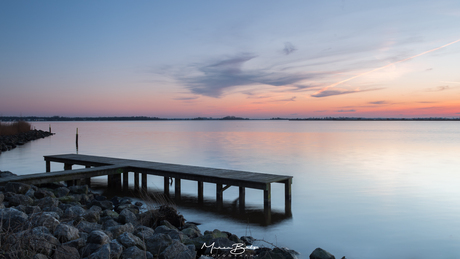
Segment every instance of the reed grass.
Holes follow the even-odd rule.
[[[32,130],[32,126],[30,123],[23,121],[19,121],[10,123],[0,122],[0,136],[5,135],[15,135],[20,133],[24,133],[29,131]]]

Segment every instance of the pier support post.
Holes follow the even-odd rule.
[[[46,172],[51,172],[51,165],[49,160],[46,160]]]
[[[216,199],[217,209],[220,210],[222,209],[223,205],[223,185],[219,183],[217,183],[216,186]]]
[[[170,197],[170,192],[169,188],[170,178],[166,176],[164,178],[164,196],[166,197]]]
[[[285,186],[285,214],[288,215],[292,215],[291,205],[292,201],[291,196],[292,198],[291,192],[292,178],[291,178],[289,179],[288,179],[284,182]]]
[[[142,173],[142,191],[147,192],[147,175],[146,173]]]
[[[72,164],[66,163],[64,165],[64,170],[72,170]],[[65,181],[68,187],[69,186],[74,186],[75,184],[74,180],[67,180],[69,181]]]
[[[271,184],[269,183],[265,185],[267,186],[266,187],[264,191],[264,211],[265,219],[267,224],[270,224],[271,220]]]
[[[202,181],[198,181],[198,203],[201,204],[203,203],[203,183]]]
[[[107,187],[110,188],[114,187],[113,176],[114,175],[107,175]]]
[[[245,187],[241,187],[240,185],[239,190],[239,207],[240,211],[244,211],[245,209]]]
[[[139,174],[138,172],[134,172],[134,190],[135,192],[139,192]]]
[[[181,179],[176,177],[175,180],[175,199],[176,201],[180,201],[181,199]]]
[[[86,178],[84,180],[86,185],[88,185],[88,187],[91,187],[91,177]],[[91,168],[91,166],[87,165],[86,164],[85,168]]]
[[[121,175],[123,171],[120,168],[118,171],[117,169],[117,174],[112,175],[112,187],[116,189],[117,190],[121,190],[122,185],[121,181],[122,179]]]
[[[123,191],[126,191],[124,192],[128,191],[129,184],[128,179],[129,173],[128,169],[124,169],[123,172]]]

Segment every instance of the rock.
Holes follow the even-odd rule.
[[[162,253],[161,251],[159,258],[162,259],[194,259],[196,256],[196,252],[194,249],[193,251],[183,244],[177,240],[173,240],[173,243],[166,248]]]
[[[27,226],[28,224],[28,216],[23,212],[13,208],[9,208],[5,209],[1,209],[0,212],[1,226],[4,231],[11,231],[20,230]]]
[[[255,241],[255,239],[251,236],[242,236],[241,239],[245,244],[247,246],[253,245]]]
[[[102,227],[102,229],[106,230],[111,227],[115,226],[119,226],[120,224],[113,219],[108,217],[106,217],[100,220],[103,222]]]
[[[35,190],[31,188],[32,189],[30,189],[24,194],[27,196],[33,199],[35,198],[35,197],[34,193],[35,195]]]
[[[89,259],[110,259],[110,245],[108,244],[104,244],[100,249],[93,253],[87,258]]]
[[[58,200],[62,203],[75,203],[80,201],[81,200],[74,195],[66,195],[68,196],[63,196],[58,198]]]
[[[4,195],[3,192],[0,192],[0,203],[2,203],[4,199]]]
[[[109,243],[110,249],[110,258],[120,258],[121,255],[123,251],[124,247],[115,239]]]
[[[118,217],[119,222],[123,224],[130,223],[134,226],[138,225],[139,223],[136,216],[132,211],[128,209],[124,209],[119,215],[119,219]]]
[[[100,218],[100,212],[103,210],[98,206],[92,206],[91,208],[82,214],[82,217],[85,218],[86,221],[91,222],[99,222]]]
[[[88,185],[80,185],[78,186],[73,186],[69,187],[70,192],[76,194],[88,194],[88,189],[89,191]]]
[[[28,196],[27,196],[23,194],[15,194],[12,196],[7,198],[8,203],[9,201],[9,206],[18,206],[20,205],[29,206],[33,204],[34,200]]]
[[[28,251],[30,253],[41,253],[45,255],[50,256],[52,252],[60,243],[55,237],[51,235],[46,227],[37,227],[32,229],[16,233],[9,238],[8,242],[14,241],[13,249],[17,249],[24,252]]]
[[[58,246],[55,251],[52,258],[55,259],[80,259],[80,255],[77,249],[73,247],[62,245],[63,246]]]
[[[62,244],[64,245],[76,248],[76,249],[80,249],[86,246],[86,239],[84,238],[80,238],[76,239]]]
[[[54,232],[55,229],[60,223],[58,219],[56,219],[60,217],[56,214],[58,213],[48,212],[43,212],[41,213],[32,215],[30,218],[30,222],[33,227],[36,227],[43,226],[47,228],[51,231]]]
[[[68,208],[67,208],[64,213],[63,217],[68,218],[74,218],[84,213],[85,213],[85,211],[82,207],[78,206],[73,206]]]
[[[16,206],[16,210],[17,209],[29,215],[32,214],[40,213],[41,211],[40,207],[36,206],[30,206],[18,205],[20,206]]]
[[[44,255],[45,254],[37,253],[39,254],[35,254],[33,258],[34,259],[48,259],[48,256]]]
[[[127,232],[118,236],[116,240],[125,247],[128,248],[134,246],[136,246],[143,250],[147,250],[146,249],[144,242],[138,237],[132,234],[132,233]]]
[[[133,234],[138,237],[142,240],[146,240],[147,238],[151,236],[155,233],[154,230],[148,227],[144,226],[140,226],[136,227]]]
[[[87,239],[87,242],[90,243],[103,245],[109,243],[110,240],[108,235],[101,230],[93,230],[89,235]]]
[[[91,243],[87,243],[85,247],[81,248],[79,251],[82,258],[86,258],[100,249],[103,245]],[[109,258],[108,256],[107,259]]]
[[[102,228],[102,226],[101,225],[96,223],[92,223],[82,220],[75,226],[80,232],[90,233],[95,230],[101,230]]]
[[[34,195],[37,199],[41,199],[47,197],[56,198],[54,194],[50,191],[44,189],[40,189],[36,191],[35,191]]]
[[[18,175],[11,173],[13,172],[7,171],[0,171],[0,178],[5,177],[13,176],[17,176]],[[5,151],[7,150],[2,150]]]
[[[42,210],[47,207],[58,207],[59,205],[59,200],[55,198],[53,198],[49,196],[43,198],[36,200],[35,199],[34,205],[39,206]]]
[[[113,236],[113,238],[117,238],[120,235],[125,232],[131,232],[131,234],[134,230],[134,228],[132,224],[131,223],[127,223],[127,224],[111,227],[108,228],[107,231],[111,232]]]
[[[316,248],[310,255],[309,259],[335,259],[335,257],[333,255],[326,251],[320,248]]]
[[[102,208],[102,210],[112,210],[113,208],[113,203],[110,201],[106,200],[102,201],[94,200],[88,204],[89,207],[94,206],[98,206]]]
[[[152,259],[154,258],[152,254],[150,252],[142,250],[135,246],[133,246],[124,250],[122,254],[121,255],[123,259],[134,259],[141,258]]]
[[[188,238],[186,235],[176,229],[171,229],[165,226],[166,225],[161,225],[155,229],[155,233],[161,233],[169,235],[172,239],[176,239],[182,241],[182,242]]]
[[[68,195],[70,191],[68,188],[64,187],[60,187],[56,190],[55,194],[56,192],[56,195],[58,198],[63,197]]]
[[[155,234],[145,240],[145,244],[148,252],[149,251],[155,257],[159,255],[165,249],[173,243],[173,241],[170,236],[160,233],[155,233]]]
[[[10,192],[18,194],[24,194],[31,188],[30,185],[22,183],[14,182],[8,182],[5,186],[5,190],[6,192]]]
[[[65,224],[60,224],[55,228],[54,232],[54,236],[62,243],[64,243],[80,238],[79,231],[78,229],[72,226]]]

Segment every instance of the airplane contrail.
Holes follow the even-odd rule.
[[[459,42],[460,40],[460,39],[457,40],[449,43],[439,47],[429,50],[413,56],[394,62],[378,68],[359,74],[349,78],[332,84],[325,87],[314,94],[312,95],[316,95],[321,93],[332,87],[334,87],[341,84],[359,77],[378,71],[386,68],[395,64],[397,64],[405,61],[410,60],[428,53],[435,51],[453,44]]]

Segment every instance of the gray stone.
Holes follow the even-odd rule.
[[[134,226],[138,225],[139,223],[136,216],[132,211],[128,209],[125,209],[121,211],[118,218],[119,222],[123,224],[130,223]]]
[[[50,230],[50,231],[54,232],[55,229],[60,223],[58,219],[56,219],[60,217],[55,213],[49,212],[41,212],[43,213],[35,214],[31,215],[30,220],[31,225],[34,227],[44,226]]]
[[[194,259],[196,256],[196,252],[194,249],[193,252],[186,246],[177,240],[173,240],[173,243],[167,247],[164,251],[160,253],[159,258],[162,259]]]
[[[76,194],[86,194],[87,196],[88,192],[88,189],[89,191],[88,185],[79,185],[77,186],[73,186],[69,187],[70,192]]]
[[[115,239],[113,240],[111,240],[110,244],[109,242],[110,250],[110,257],[112,258],[116,258],[116,259],[120,258],[121,255],[123,251],[124,247]]]
[[[44,255],[45,254],[37,253],[39,254],[35,254],[32,259],[48,259],[48,256]]]
[[[2,229],[6,231],[11,230],[20,230],[27,226],[28,224],[28,216],[23,212],[13,208],[8,208],[6,209],[1,209],[0,212],[1,225]]]
[[[40,199],[47,197],[55,198],[55,194],[50,191],[44,189],[40,189],[36,191],[35,192],[34,194],[35,198]]]
[[[4,195],[3,192],[0,192],[0,203],[2,203],[4,199]]]
[[[150,252],[143,250],[142,250],[135,246],[133,246],[124,250],[122,254],[122,259],[140,259],[140,258],[144,259],[144,258],[148,259],[152,259],[154,258],[152,254]]]
[[[73,247],[67,246],[61,245],[63,246],[58,246],[55,251],[52,258],[55,259],[80,259],[80,255],[77,249]]]
[[[118,236],[116,240],[125,247],[128,248],[132,246],[136,246],[143,250],[147,249],[146,248],[144,242],[138,237],[132,234],[132,233],[127,232]]]
[[[111,227],[115,226],[119,226],[120,224],[113,219],[108,217],[105,217],[100,220],[103,222],[102,227],[105,231],[106,230]]]
[[[116,238],[121,234],[125,232],[131,232],[131,234],[134,230],[134,228],[132,224],[131,223],[127,223],[127,224],[111,227],[108,228],[107,231],[111,232],[113,236],[113,238]]]
[[[76,248],[76,249],[80,249],[86,246],[86,238],[80,238],[76,239],[62,244],[64,245]]]
[[[335,259],[335,257],[333,255],[326,251],[320,248],[317,248],[310,254],[309,258],[312,259]]]
[[[33,199],[35,198],[34,194],[35,192],[32,188],[28,190],[25,194],[27,196]]]
[[[31,188],[30,185],[22,183],[14,182],[8,182],[5,186],[5,190],[6,192],[10,192],[18,194],[24,194]]]
[[[165,249],[174,242],[173,241],[172,239],[169,235],[161,233],[155,233],[155,234],[151,236],[145,240],[145,244],[148,252],[149,251],[155,257],[159,255]]]
[[[81,206],[73,206],[68,208],[67,208],[64,213],[63,217],[66,218],[73,218],[77,217],[82,214],[86,212],[85,211]]]
[[[58,207],[59,205],[59,201],[57,198],[53,198],[48,196],[41,199],[35,200],[34,205],[39,206],[42,210],[47,207]]]
[[[110,245],[108,244],[104,244],[100,249],[93,253],[87,258],[89,259],[110,259]]]
[[[88,206],[90,206],[90,207],[95,205],[101,207],[103,211],[104,210],[112,210],[113,208],[113,203],[110,201],[106,200],[102,201],[94,200],[90,202]]]
[[[60,188],[56,189],[55,194],[56,192],[56,195],[58,198],[63,197],[68,195],[70,191],[68,188],[64,187],[58,187]]]
[[[136,227],[133,234],[140,238],[141,240],[145,240],[149,237],[153,235],[155,233],[153,229],[145,226],[139,226],[137,227]]]
[[[81,251],[79,251],[82,258],[85,258],[89,256],[99,250],[103,245],[100,244],[88,243],[84,247],[79,250]]]
[[[55,228],[54,232],[54,236],[62,243],[68,242],[76,239],[80,238],[79,231],[78,229],[72,226],[65,224],[60,224]]]
[[[103,245],[109,243],[110,240],[108,235],[101,230],[95,230],[90,233],[87,239],[87,242],[90,243],[99,244]]]
[[[102,228],[101,224],[93,223],[82,220],[75,226],[80,232],[90,233],[95,230],[101,230]]]
[[[34,200],[28,196],[27,196],[23,194],[16,194],[12,196],[7,198],[6,200],[9,202],[9,206],[18,206],[20,205],[29,206],[33,204]]]
[[[100,218],[100,216],[101,208],[97,206],[94,206],[92,207],[81,215],[86,221],[91,222],[99,222]]]
[[[58,214],[60,218],[61,217],[62,217],[64,213],[59,207],[47,207],[42,210],[45,212],[54,212]],[[37,207],[39,208],[38,205]]]
[[[242,236],[241,239],[245,244],[246,245],[248,246],[254,244],[255,240],[252,236]]]
[[[155,229],[155,233],[163,233],[168,235],[173,239],[177,239],[181,241],[184,241],[189,238],[186,235],[175,228],[173,229],[171,229],[164,225],[161,225]]]
[[[186,235],[190,238],[195,238],[201,236],[202,236],[201,232],[198,230],[194,228],[190,227],[188,228],[186,228],[181,231],[182,233]]]

